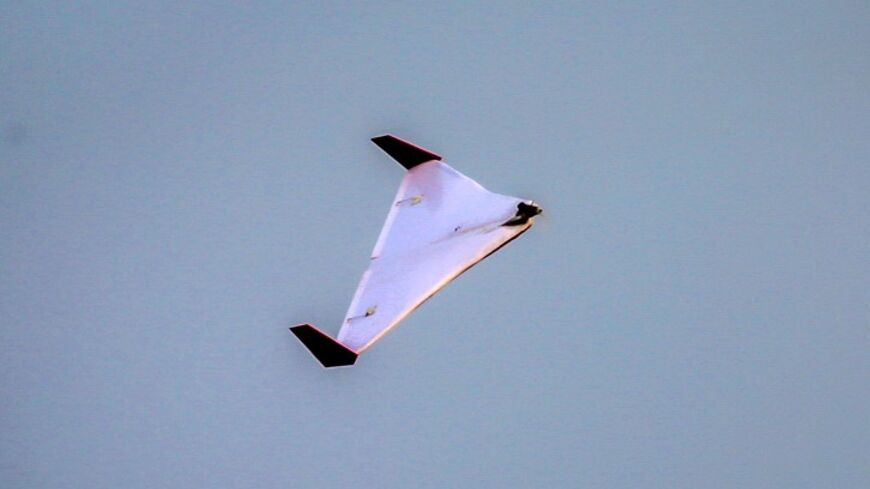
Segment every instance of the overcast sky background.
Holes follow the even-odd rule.
[[[0,486],[7,488],[234,488],[551,487],[860,488],[870,480],[870,76],[870,5],[866,2],[783,2],[707,6],[679,3],[447,3],[320,6],[320,2],[271,2],[184,7],[175,2],[2,2],[0,9]],[[446,288],[348,369],[323,370],[286,329],[310,321],[335,334],[376,238],[403,171],[367,140],[387,131],[415,141],[493,191],[536,199],[545,208],[546,220]]]

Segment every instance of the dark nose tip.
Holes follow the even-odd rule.
[[[542,209],[536,203],[532,202],[528,203],[520,202],[517,207],[517,215],[522,217],[529,218],[542,213]]]
[[[514,217],[502,224],[506,226],[525,225],[533,217],[541,213],[542,211],[540,207],[533,203],[520,202],[517,206],[517,211]]]

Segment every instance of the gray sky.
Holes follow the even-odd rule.
[[[503,2],[474,6],[461,2],[415,7],[403,3],[324,7],[317,2],[266,2],[253,7],[144,2],[3,2],[0,15],[0,486],[11,488],[561,487],[858,488],[869,481],[870,281],[870,8],[866,2],[785,2],[722,5]],[[537,199],[547,211],[544,222],[449,286],[371,349],[351,370],[323,371],[286,330],[292,323],[311,322],[336,333],[401,176],[401,169],[367,140],[390,131],[442,154],[447,162],[497,192]]]

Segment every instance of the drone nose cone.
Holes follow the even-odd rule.
[[[512,218],[503,224],[509,226],[519,225],[523,225],[529,222],[531,218],[541,213],[542,209],[537,204],[532,201],[527,202],[521,202],[517,204],[517,211],[513,218]]]
[[[517,215],[528,218],[533,217],[537,215],[542,213],[542,209],[536,202],[532,201],[518,203],[517,209]]]

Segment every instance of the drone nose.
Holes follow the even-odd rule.
[[[543,212],[541,207],[537,203],[533,201],[526,202],[522,202],[518,204],[518,208],[517,215],[529,218],[529,217],[533,217]]]
[[[529,203],[521,202],[517,204],[517,211],[513,218],[502,224],[507,226],[522,225],[526,224],[533,217],[541,213],[542,209],[533,202],[530,201]]]

